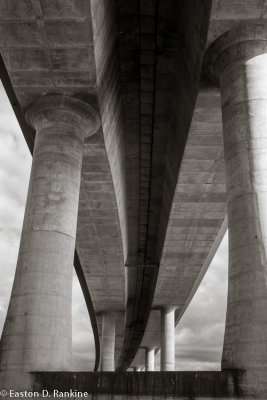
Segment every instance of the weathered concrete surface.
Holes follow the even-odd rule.
[[[226,193],[221,106],[219,90],[206,87],[201,87],[196,104],[182,161],[166,234],[159,272],[153,303],[153,308],[159,308],[163,306],[176,306],[175,320],[177,325],[187,306],[197,289],[219,245],[226,230],[227,224],[222,225],[226,214]],[[158,342],[158,330],[145,332],[146,343],[158,343],[160,349],[160,342]],[[153,325],[159,327],[161,322],[159,314]]]
[[[160,346],[161,336],[161,332],[160,328],[161,324],[161,311],[152,309],[150,313],[148,322],[145,333],[142,340],[140,348],[141,347],[147,347],[154,346],[155,348],[159,348]]]
[[[33,154],[34,144],[35,130],[28,125],[25,119],[24,114],[19,104],[6,69],[1,56],[0,57],[0,77],[5,89],[14,112],[16,116],[25,139],[29,149],[31,156]],[[78,256],[77,251],[75,251],[74,262],[74,266],[85,300],[90,318],[95,342],[95,360],[94,371],[97,371],[98,369],[100,357],[100,345],[99,336],[96,318],[92,301],[82,267]]]
[[[267,81],[266,77],[267,57],[266,22],[234,29],[218,38],[216,42],[210,47],[206,62],[215,62],[211,67],[220,80],[223,116],[225,155],[225,163],[227,182],[227,203],[229,234],[229,281],[227,315],[222,365],[223,368],[240,368],[254,371],[257,375],[261,385],[267,388],[267,289],[266,272],[267,268],[266,253],[267,239],[266,198],[267,166],[266,160],[267,150],[266,120],[267,110]]]
[[[125,312],[124,311],[121,311],[117,312],[113,312],[115,316],[115,335],[116,333],[115,342],[115,355],[114,357],[115,361],[114,365],[116,366],[117,364],[121,349],[123,340]],[[97,313],[96,316],[98,328],[99,332],[100,330],[99,339],[102,340],[102,326],[103,322],[102,313]]]
[[[240,25],[244,26],[248,24],[255,23],[263,21],[267,19],[267,8],[266,1],[256,0],[246,0],[242,1],[238,0],[213,0],[212,3],[211,15],[207,43],[207,48],[221,35],[226,32]]]
[[[86,391],[93,396],[99,396],[101,399],[103,395],[112,396],[118,396],[118,398],[143,398],[144,395],[151,399],[158,396],[161,398],[204,399],[220,398],[225,399],[246,398],[242,394],[239,384],[242,380],[242,373],[235,371],[223,372],[150,372],[106,373],[66,373],[62,374],[44,373],[37,373],[33,374],[35,383],[34,388],[36,390],[46,389],[52,392],[55,388],[64,391],[69,391],[69,387],[84,392]]]
[[[116,316],[111,312],[106,312],[102,314],[102,324],[101,347],[101,352],[100,371],[114,371],[115,357],[114,359],[115,353],[115,344]]]
[[[126,366],[141,341],[150,310],[150,303],[157,270],[148,277],[145,271],[149,265],[160,266],[153,307],[177,306],[176,321],[179,319],[200,278],[225,214],[225,183],[223,172],[222,132],[218,90],[205,85],[200,90],[185,152],[184,148],[194,104],[207,24],[208,2],[184,2],[168,1],[163,3],[149,2],[93,0],[90,4],[82,0],[71,3],[62,0],[29,2],[24,0],[16,4],[12,0],[1,5],[2,38],[0,42],[1,51],[17,96],[22,108],[39,95],[50,91],[74,95],[100,107],[104,137],[100,131],[86,143],[84,170],[82,184],[77,246],[96,308],[100,312],[109,307],[121,313],[120,326],[122,326],[125,301],[123,264],[127,262],[130,277],[128,289],[127,338],[120,364]],[[263,21],[266,16],[265,1],[213,0],[208,40],[208,45],[220,34],[237,25]],[[138,313],[141,298],[143,313]],[[121,341],[122,329],[117,330]],[[91,256],[93,267],[87,262]],[[142,287],[144,277],[148,282]],[[134,297],[136,287],[139,295]]]
[[[175,308],[163,308],[161,311],[161,371],[175,371]]]
[[[98,101],[96,93],[96,74],[91,23],[91,11],[89,2],[81,0],[70,3],[62,0],[52,2],[23,0],[18,3],[11,1],[0,4],[0,14],[2,38],[0,42],[0,50],[13,86],[10,91],[13,105],[28,143],[32,147],[33,140],[23,118],[22,109],[41,95],[51,92],[68,94],[81,98],[98,109]],[[116,200],[101,128],[96,136],[85,143],[82,175],[77,237],[77,250],[96,311],[103,311],[108,307],[123,311],[125,307],[125,288],[121,238]],[[117,330],[119,341],[123,331],[123,314]],[[102,326],[98,324],[100,337]]]
[[[3,54],[14,87],[22,106],[41,92],[53,89],[85,97],[88,101],[96,103],[94,85],[83,79],[86,75],[91,83],[96,79],[104,130],[105,141],[115,188],[124,246],[124,258],[130,266],[133,259],[143,258],[146,252],[148,260],[154,257],[154,247],[160,249],[163,240],[177,174],[183,151],[180,132],[184,132],[182,142],[186,139],[187,130],[184,118],[185,99],[188,98],[188,109],[194,105],[193,92],[188,90],[190,57],[195,64],[191,72],[196,78],[200,67],[200,54],[204,43],[196,41],[196,32],[201,30],[200,36],[205,36],[204,14],[208,12],[207,3],[195,8],[197,24],[192,20],[190,25],[187,18],[190,7],[189,1],[185,3],[185,8],[176,9],[178,18],[187,20],[185,47],[180,49],[178,62],[175,46],[168,49],[165,42],[170,36],[170,29],[176,30],[178,25],[172,11],[173,3],[163,5],[157,10],[155,5],[142,6],[140,22],[134,1],[114,8],[106,2],[92,2],[91,9],[93,20],[93,37],[91,33],[90,11],[83,1],[76,3],[71,13],[69,6],[58,1],[54,10],[51,4],[44,3],[42,7],[27,8],[23,2],[16,14],[16,23],[22,33],[28,19],[33,23],[22,38],[13,37],[12,27],[19,29],[9,19],[14,10],[11,2],[2,12],[8,34]],[[79,212],[77,249],[92,295],[96,311],[103,311],[107,305],[113,309],[124,310],[124,274],[122,270],[122,251],[113,252],[108,237],[104,244],[100,239],[104,233],[101,225],[109,225],[111,229],[105,230],[110,239],[110,231],[116,232],[116,247],[120,249],[120,241],[118,219],[116,215],[116,204],[101,133],[90,139],[84,154],[91,158],[83,175]],[[141,340],[146,320],[150,312],[148,302],[144,318],[133,310],[129,317],[130,322],[137,318],[137,342]],[[128,303],[139,304],[139,300],[135,296],[135,283],[144,279],[143,273],[131,272],[137,277],[132,280],[127,292],[132,293]],[[78,57],[76,48],[79,40],[79,46],[88,56],[74,72],[73,56]],[[96,202],[87,208],[92,195],[103,208],[103,200],[108,211],[94,211]],[[61,34],[52,44],[50,31],[55,25]],[[19,47],[25,45],[28,64],[24,66]],[[145,302],[148,288],[154,293],[149,282],[140,292]],[[182,122],[172,118],[177,115],[177,107],[181,108]],[[30,66],[32,82],[23,82]],[[117,31],[121,31],[119,51],[116,47]],[[190,49],[190,34],[195,47],[199,45],[198,51]],[[89,257],[96,266],[95,270],[87,264]],[[188,76],[180,79],[180,71],[187,71]],[[94,51],[96,68],[90,62]],[[55,63],[55,56],[59,61],[64,53],[64,62]],[[134,23],[137,29],[133,38],[131,34]],[[154,25],[155,13],[159,17],[158,24]],[[80,77],[76,81],[68,80],[70,76]],[[179,64],[183,56],[185,60],[184,68]],[[178,159],[172,151],[179,148]],[[68,42],[69,34],[75,30],[75,34]],[[50,74],[51,80],[40,79]],[[139,145],[139,133],[144,141]],[[122,105],[119,95],[119,88],[122,94]],[[14,53],[13,47],[17,47],[19,52]],[[103,171],[103,165],[107,166],[104,173],[98,173]],[[187,127],[191,117],[189,111]],[[165,134],[167,124],[169,134]],[[155,282],[156,270],[152,278]],[[119,76],[118,61],[121,67]],[[158,226],[163,228],[157,233]],[[135,52],[141,48],[141,54]],[[19,65],[19,72],[14,68]],[[163,198],[157,197],[162,192]],[[56,80],[59,74],[61,81]],[[164,166],[165,159],[169,164]],[[197,91],[197,83],[193,90]],[[163,211],[159,218],[159,210]],[[107,182],[101,186],[101,181]],[[165,190],[160,190],[162,184]],[[167,64],[169,69],[166,75]]]
[[[153,271],[149,266],[157,266],[159,260],[175,184],[195,100],[208,21],[209,3],[200,1],[195,9],[196,16],[190,16],[190,2],[185,2],[177,7],[177,3],[170,1],[164,4],[153,2],[148,4],[131,1],[114,3],[103,0],[92,2],[93,32],[96,65],[97,85],[106,147],[110,164],[119,208],[123,245],[124,259],[127,266],[127,293],[128,297],[125,339],[121,359],[119,363],[121,368],[126,368],[140,344],[149,314],[157,273],[157,267]],[[170,37],[178,38],[179,34],[186,36],[185,45],[180,47],[179,43],[166,45]],[[187,21],[185,29],[183,18]],[[192,62],[190,67],[188,55]],[[193,42],[195,47],[190,49]],[[176,112],[180,108],[181,114]]]
[[[226,211],[226,195],[221,107],[219,89],[205,78],[200,87],[198,98],[181,166],[170,216],[160,266],[153,307],[159,307],[163,304],[177,306],[176,317],[176,323],[179,321],[203,276],[208,264],[211,260],[211,255],[219,244],[226,226],[221,228]],[[242,2],[233,0],[232,2],[215,0],[212,3],[211,17],[208,34],[207,47],[221,34],[239,25],[244,27],[248,24],[262,24],[266,18],[266,2],[254,1],[248,1]]]
[[[72,391],[87,392],[90,399],[98,398],[103,399],[108,399],[111,397],[117,399],[152,399],[172,398],[184,400],[231,399],[266,399],[266,392],[259,392],[257,384],[257,379],[255,376],[253,389],[248,393],[243,392],[243,383],[245,376],[244,371],[232,370],[228,371],[216,372],[157,372],[97,373],[80,372],[76,373],[68,372],[37,372],[29,374],[32,383],[28,390],[39,391],[46,390],[53,399],[53,390],[70,393],[70,388]],[[16,390],[26,390],[23,386],[12,387]]]
[[[89,5],[87,1],[75,1],[71,4],[63,0],[47,1],[34,1],[22,0],[18,3],[12,0],[7,2],[1,2],[0,8],[1,30],[1,36],[0,43],[1,53],[20,104],[24,108],[42,93],[54,92],[71,95],[85,92],[84,88],[86,87],[86,93],[94,93],[95,81],[95,72],[90,12]]]
[[[153,302],[153,307],[172,306],[177,306],[176,318],[177,318],[202,268],[219,231],[226,214],[226,193],[224,167],[224,159],[221,108],[219,91],[206,88],[200,91],[197,101],[181,166],[166,235],[155,294]]]
[[[146,349],[146,348],[140,346],[137,352],[131,365],[136,371],[140,371],[145,369]]]
[[[152,347],[148,347],[144,350],[146,351],[145,357],[146,355],[145,366],[145,370],[146,372],[150,371],[154,371],[155,366],[154,363],[155,363],[154,359],[155,353],[155,349]]]
[[[114,188],[102,132],[100,131],[94,136],[88,139],[85,143],[82,172],[77,231],[76,246],[91,296],[96,314],[100,314],[106,311],[113,311],[117,312],[116,323],[116,360],[119,356],[121,346],[124,326],[125,292],[125,275],[122,244],[117,204]],[[101,341],[102,322],[102,318],[97,316],[99,336]]]
[[[54,95],[40,98],[27,110],[28,121],[36,130],[36,135],[31,174],[15,278],[6,320],[1,339],[0,346],[1,355],[0,364],[1,373],[11,370],[71,370],[71,324],[72,272],[77,221],[79,193],[84,139],[95,132],[99,125],[98,115],[89,105],[81,101],[67,96]]]
[[[140,344],[149,313],[151,297],[154,291],[154,285],[157,269],[149,272],[149,265],[157,266],[159,262],[175,185],[196,98],[202,55],[204,48],[210,4],[202,2],[194,3],[195,8],[187,1],[178,5],[171,1],[163,3],[154,3],[138,8],[137,2],[119,2],[117,11],[120,31],[119,42],[121,70],[120,78],[124,119],[126,146],[126,178],[128,201],[128,213],[131,218],[131,234],[133,238],[129,245],[127,261],[128,271],[135,279],[128,279],[128,304],[124,347],[119,364],[119,368],[126,368]],[[136,266],[147,266],[150,277],[141,292],[142,305],[134,294],[134,286],[139,287],[148,276],[131,270]],[[178,39],[179,35],[186,38],[182,46]],[[144,313],[137,313],[133,306],[138,306]],[[172,37],[172,43],[167,44],[170,37]],[[132,334],[134,324],[136,335]],[[189,9],[196,13],[190,14]],[[191,66],[189,60],[192,55]],[[183,19],[187,21],[185,26]]]

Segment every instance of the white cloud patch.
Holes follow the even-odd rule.
[[[228,235],[226,234],[205,276],[199,288],[182,318],[176,329],[176,370],[220,370],[220,366],[225,324],[227,294],[228,246]]]
[[[1,145],[0,152],[0,251],[2,263],[0,267],[1,279],[0,302],[0,331],[2,331],[12,286],[15,270],[21,231],[29,177],[31,161],[31,157],[23,136],[8,100],[2,85],[0,85],[0,97],[1,101],[0,108],[0,141]]]

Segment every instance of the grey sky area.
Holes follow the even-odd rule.
[[[14,275],[17,257],[26,197],[31,165],[31,157],[13,112],[6,97],[4,89],[0,85],[0,133],[1,137],[0,158],[0,252],[2,261],[0,268],[0,334],[3,327]],[[227,239],[226,235],[203,281],[176,330],[176,370],[220,370],[220,361],[223,341],[227,290],[227,270],[228,258]],[[90,322],[80,287],[76,276],[74,273],[73,292],[73,361],[75,370],[91,370],[94,364],[94,342]],[[155,363],[159,365],[158,355]]]

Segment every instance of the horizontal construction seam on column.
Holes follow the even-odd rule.
[[[65,125],[73,128],[74,127],[79,129],[79,131],[83,133],[83,129],[81,128],[76,124],[65,121],[63,121],[63,122],[58,120],[54,123],[48,122],[47,123],[43,123],[42,126],[45,130],[46,127],[50,127],[56,124],[57,125]],[[60,111],[67,112],[72,111],[70,110],[64,109],[60,109]],[[66,136],[68,135],[64,135],[64,133],[63,132],[62,136]],[[74,112],[72,113],[76,115],[76,113]],[[49,133],[47,134],[51,135],[53,134]],[[61,134],[58,135],[61,136]]]
[[[80,168],[81,166],[82,168],[82,163],[79,162],[75,157],[70,154],[62,153],[54,151],[42,151],[42,153],[39,153],[37,152],[34,157],[34,160],[36,160],[43,156],[43,155],[47,154],[51,155],[52,154],[56,156],[60,155],[61,158],[60,163],[65,165],[66,164],[70,164],[70,159],[72,160],[75,165],[76,166]],[[66,157],[68,158],[67,163],[64,159],[64,157]],[[57,158],[54,162],[58,162]],[[51,145],[54,145],[54,143],[51,143]],[[38,176],[37,178],[34,179],[38,179]],[[69,181],[68,179],[65,180]]]
[[[73,240],[75,240],[75,238],[69,234],[62,232],[51,229],[53,228],[49,229],[40,229],[32,227],[30,230],[28,229],[22,231],[27,234],[27,233],[36,232],[51,232],[51,231],[58,234],[68,237]],[[25,215],[29,216],[33,214],[25,214]]]
[[[65,277],[68,278],[68,276],[66,274],[62,273],[58,273],[53,271],[54,270],[48,271],[37,270],[33,273],[37,273],[50,274],[52,272],[53,272],[54,276],[62,277],[62,275],[65,279]],[[19,273],[21,273],[20,271]]]
[[[46,293],[38,293],[39,298],[40,297],[44,296],[47,297],[47,296],[52,297],[60,297],[64,299],[67,299],[67,297],[63,295],[59,294],[53,294],[53,295]],[[15,293],[11,295],[13,296],[11,297],[16,298],[22,298],[28,295],[24,294],[17,294]],[[20,316],[25,315],[23,314],[15,314],[13,315]],[[27,313],[27,315],[33,315],[33,316],[36,314]],[[29,292],[29,294],[34,294],[37,292]],[[60,316],[57,318],[61,318]]]

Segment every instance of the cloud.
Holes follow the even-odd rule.
[[[228,263],[228,234],[226,234],[200,286],[186,311],[176,329],[176,368],[179,370],[195,370],[204,369],[209,370],[220,369],[220,365],[224,333],[227,297]]]
[[[12,286],[15,270],[21,231],[28,184],[30,170],[31,160],[30,154],[21,131],[8,100],[1,84],[0,89],[1,106],[0,104],[0,131],[1,141],[0,164],[0,252],[2,261],[0,269],[1,277],[0,304],[0,333],[3,326]]]

